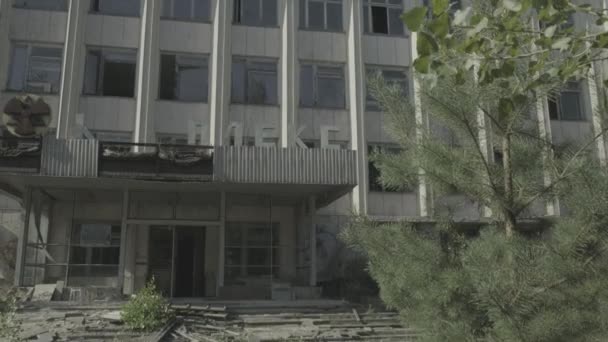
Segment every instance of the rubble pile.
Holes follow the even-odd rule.
[[[198,301],[201,305],[175,303],[170,306],[176,313],[176,318],[157,331],[146,334],[131,330],[124,325],[121,318],[122,301],[103,301],[86,304],[66,301],[62,302],[51,300],[58,295],[55,286],[45,285],[19,291],[20,304],[16,319],[21,323],[20,339],[24,341],[56,342],[69,341],[113,342],[117,341],[168,342],[293,341],[414,341],[419,334],[414,330],[403,326],[396,312],[377,312],[371,309],[358,308],[341,301],[316,301],[206,302]]]

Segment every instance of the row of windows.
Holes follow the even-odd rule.
[[[136,50],[93,48],[87,51],[85,66],[83,95],[133,97],[135,93],[136,65]],[[43,46],[23,44],[15,44],[13,49],[11,70],[7,86],[8,90],[38,93],[58,93],[61,81],[62,49],[56,46]],[[194,102],[207,102],[209,90],[208,61],[206,56],[162,53],[160,60],[159,98],[165,100],[176,100]],[[242,58],[235,57],[232,66],[232,103],[271,105],[278,105],[278,73],[276,60],[266,60]],[[300,71],[300,103],[301,107],[346,108],[346,88],[344,65],[322,65],[310,63],[302,63]],[[399,85],[407,95],[407,73],[402,70],[380,70],[387,81]],[[368,96],[368,109],[379,110],[378,106],[374,99]],[[378,70],[370,69],[370,73]]]
[[[363,0],[363,25],[365,33],[372,33],[392,35],[404,35],[404,25],[400,18],[404,10],[402,0]],[[299,0],[300,27],[304,29],[339,32],[344,31],[343,8],[343,0]],[[233,15],[233,23],[254,26],[274,27],[278,26],[278,0],[234,0]],[[211,21],[211,0],[163,0],[162,18],[206,22]],[[140,16],[141,0],[92,0],[90,11],[96,13],[125,16]],[[15,0],[14,5],[19,8],[65,11],[68,6],[68,0]]]
[[[13,48],[11,70],[7,86],[8,90],[38,93],[59,93],[61,79],[62,47],[43,45],[15,44]],[[132,50],[102,49],[89,49],[86,57],[83,93],[87,95],[133,97],[135,89],[136,61],[136,52]],[[207,57],[194,55],[184,55],[163,53],[160,60],[160,77],[159,98],[165,100],[176,100],[194,102],[207,102],[209,90],[208,61]],[[277,61],[235,58],[232,67],[232,103],[272,105],[278,104]],[[346,97],[344,67],[337,65],[332,66],[307,63],[302,63],[300,69],[300,106],[305,107],[334,108],[346,108]],[[549,100],[549,108],[550,118],[554,120],[583,120],[580,84],[571,81],[559,95]],[[388,83],[399,86],[407,97],[407,74],[404,70],[378,69],[368,69],[369,74],[379,72]],[[380,111],[379,105],[373,97],[367,94],[367,110]]]

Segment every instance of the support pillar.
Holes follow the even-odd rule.
[[[596,79],[595,66],[592,64],[587,78],[582,82],[585,88],[584,93],[587,98],[585,102],[590,106],[586,110],[591,116],[592,120],[593,133],[594,137],[599,135],[595,141],[596,153],[600,164],[604,167],[608,166],[605,139],[605,134],[601,134],[603,130],[603,121],[600,100],[600,95],[599,93]]]
[[[210,145],[217,146],[223,145],[223,136],[225,121],[229,114],[230,89],[232,57],[231,56],[231,33],[232,27],[231,22],[233,1],[219,0],[213,0],[213,31],[210,75],[211,83],[209,106],[210,108]]]
[[[27,187],[25,191],[25,197],[23,207],[24,216],[23,225],[23,229],[20,233],[18,241],[16,263],[15,267],[14,282],[14,286],[23,286],[24,282],[24,275],[26,259],[27,249],[27,244],[29,237],[29,229],[31,212],[32,202],[32,188]]]
[[[154,123],[155,107],[155,100],[158,87],[159,53],[159,41],[160,19],[162,4],[161,0],[144,0],[141,22],[140,40],[138,58],[136,116],[134,142],[147,143],[155,142],[155,127]]]
[[[136,250],[137,226],[127,226],[125,237],[125,246],[124,265],[123,286],[123,294],[129,295],[134,293],[135,289],[136,265]]]
[[[121,238],[120,243],[119,266],[119,276],[118,283],[124,290],[125,270],[125,262],[128,245],[127,244],[127,236],[128,224],[127,224],[129,205],[129,194],[128,190],[123,190],[123,200],[121,224]]]
[[[309,286],[313,287],[317,286],[317,261],[316,238],[316,200],[314,196],[310,196],[308,201],[308,205],[310,214],[310,263],[310,271]]]
[[[296,27],[297,23],[297,1],[289,0],[282,0],[281,44],[281,127],[280,137],[282,148],[295,147],[295,136],[296,118],[298,107],[297,63]]]
[[[69,0],[68,18],[67,22],[66,35],[63,53],[62,76],[57,127],[57,139],[64,139],[73,138],[75,121],[78,110],[79,102],[84,74],[84,39],[86,27],[86,20],[90,6],[90,0]]]
[[[543,184],[545,187],[550,186],[553,180],[552,179],[551,174],[547,169],[550,165],[553,158],[553,152],[550,146],[552,142],[552,136],[547,97],[542,97],[537,100],[536,109],[536,117],[538,124],[539,137],[545,143],[545,147],[543,149]],[[548,216],[559,216],[560,214],[559,198],[555,197],[545,202],[545,214]]]
[[[343,3],[347,8],[347,20],[348,24],[347,33],[347,51],[348,87],[351,131],[351,149],[357,152],[357,180],[358,185],[353,190],[352,206],[356,213],[365,215],[367,212],[368,178],[368,170],[367,151],[365,131],[365,95],[366,72],[363,60],[362,46],[363,42],[362,35],[362,5],[360,0],[354,0]]]
[[[12,1],[6,0],[0,0],[0,85],[2,85],[2,90],[7,83],[8,72],[10,60],[11,60],[10,55],[11,52],[10,45],[9,33],[10,29],[10,21],[12,9],[11,5]]]
[[[418,80],[413,75],[410,80],[411,90],[412,88],[410,95],[414,104],[416,125],[416,135],[419,142],[424,136],[427,125],[427,121],[424,115],[421,102],[421,87]],[[432,201],[429,188],[426,181],[426,176],[424,170],[420,169],[419,171],[418,194],[418,215],[422,217],[428,217],[431,215]],[[418,57],[417,48],[417,33],[412,32],[410,36],[410,50],[411,56],[410,60],[413,61]]]
[[[219,245],[218,252],[219,250],[218,262],[218,275],[217,288],[216,292],[219,296],[219,289],[224,286],[224,277],[225,255],[225,234],[226,212],[226,193],[222,191],[220,197],[220,216],[219,239]]]

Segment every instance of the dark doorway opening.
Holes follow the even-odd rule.
[[[204,297],[206,292],[205,285],[205,237],[206,229],[202,227],[153,226],[150,230],[149,243],[149,263],[148,276],[154,279],[156,286],[166,297]]]
[[[205,239],[205,229],[198,227],[176,227],[174,246],[175,250],[174,267],[175,271],[174,280],[174,297],[203,297],[205,293],[204,261]]]

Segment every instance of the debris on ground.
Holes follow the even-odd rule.
[[[116,341],[175,342],[300,341],[414,341],[417,334],[414,330],[403,326],[397,313],[391,312],[376,312],[344,302],[319,301],[285,302],[270,301],[254,302],[210,302],[199,304],[203,301],[192,300],[197,304],[174,304],[170,307],[175,310],[176,318],[157,331],[147,334],[131,330],[120,320],[120,311],[125,302],[96,303],[91,305],[82,305],[66,302],[28,302],[22,304],[17,316],[22,325],[20,338],[26,341],[46,341],[50,342],[71,341],[112,342]]]

